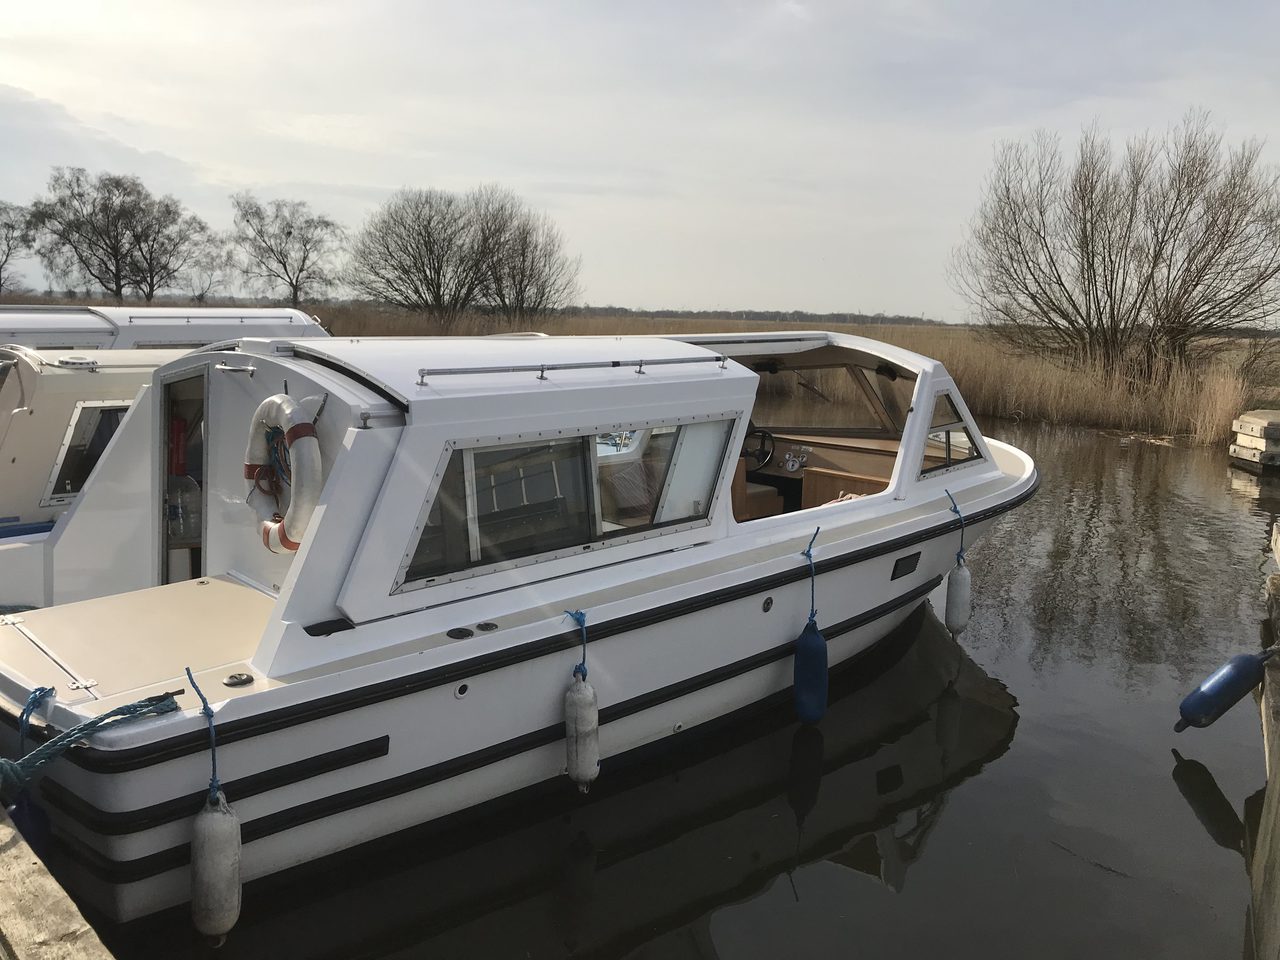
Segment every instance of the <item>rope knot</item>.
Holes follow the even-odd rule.
[[[211,804],[216,803],[221,788],[217,772],[216,747],[216,737],[214,727],[214,713],[207,699],[194,679],[190,666],[184,668],[187,677],[202,704],[200,712],[206,719],[209,733],[211,760],[211,776],[209,784],[209,800]]]
[[[565,610],[564,614],[577,624],[581,632],[581,660],[573,669],[573,676],[586,680],[588,673],[586,661],[587,637],[586,613],[579,609],[574,611]]]
[[[943,489],[950,502],[950,511],[958,517],[960,526],[960,545],[956,555],[957,564],[963,564],[965,556],[964,540],[965,522],[964,517],[955,499],[948,489]]]

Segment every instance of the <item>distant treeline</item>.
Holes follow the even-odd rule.
[[[883,313],[869,314],[850,312],[817,313],[804,311],[725,310],[643,310],[612,306],[581,305],[567,307],[561,312],[567,316],[613,317],[647,319],[717,320],[722,319],[769,323],[792,323],[819,326],[832,323],[861,324],[919,325],[939,324],[943,321],[916,316]]]

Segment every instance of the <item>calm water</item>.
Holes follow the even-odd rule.
[[[840,679],[820,735],[797,731],[786,710],[774,711],[632,770],[605,775],[585,802],[565,788],[486,818],[249,892],[241,924],[216,955],[190,933],[181,911],[109,940],[122,957],[488,957],[627,956],[640,958],[859,957],[1241,957],[1248,893],[1236,816],[1264,780],[1256,709],[1243,704],[1207,731],[1171,732],[1180,696],[1229,654],[1256,646],[1272,502],[1220,454],[1098,434],[995,423],[987,432],[1029,450],[1041,466],[1041,492],[969,553],[975,584],[975,619],[958,649],[931,616],[916,617],[886,654]],[[1206,829],[1173,779],[1175,747],[1183,754],[1182,787],[1199,798]]]

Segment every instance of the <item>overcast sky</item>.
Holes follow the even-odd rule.
[[[375,0],[153,0],[9,2],[0,7],[0,199],[26,203],[43,187],[52,164],[138,174],[156,192],[173,192],[216,227],[230,226],[229,192],[248,187],[265,197],[302,198],[354,229],[388,193],[401,186],[468,187],[491,180],[513,188],[555,217],[582,260],[585,302],[647,308],[751,308],[902,313],[961,320],[964,308],[946,284],[946,263],[972,212],[996,141],[1048,127],[1072,138],[1092,117],[1118,136],[1166,128],[1191,107],[1208,109],[1230,138],[1264,137],[1270,161],[1280,161],[1280,5],[1273,0],[1083,2],[879,0],[875,2],[563,2]]]

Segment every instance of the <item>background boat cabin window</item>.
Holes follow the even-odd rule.
[[[438,489],[422,521],[422,529],[401,582],[420,581],[478,567],[592,543],[658,527],[707,518],[734,422],[727,419],[527,443],[451,451]]]
[[[108,443],[119,427],[128,408],[127,404],[100,404],[81,402],[77,406],[68,430],[67,438],[54,468],[48,493],[43,505],[66,502],[78,494],[102,455]]]
[[[933,412],[921,470],[921,475],[981,459],[981,454],[951,397],[945,393],[937,396]]]

